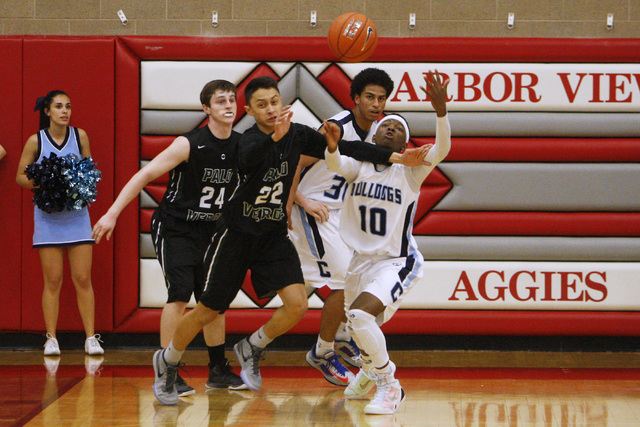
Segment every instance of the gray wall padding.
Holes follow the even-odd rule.
[[[152,238],[150,233],[140,233],[139,244],[140,258],[151,258],[156,259],[156,253],[153,245]]]
[[[452,134],[456,137],[568,137],[613,137],[617,138],[640,137],[640,114],[634,113],[564,113],[556,112],[552,113],[538,112],[457,112],[449,112],[449,118],[452,130]],[[436,120],[434,112],[398,112],[408,120],[412,136],[417,137],[435,135]]]
[[[197,111],[151,110],[142,110],[141,115],[141,134],[146,135],[179,135],[192,130],[205,120],[207,116],[203,111],[195,112]]]
[[[453,182],[453,188],[434,208],[434,210],[457,210],[470,211],[493,210],[551,211],[640,211],[640,163],[603,164],[595,163],[475,163],[469,162],[449,163],[445,161],[437,167]]]

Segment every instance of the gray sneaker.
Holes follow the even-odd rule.
[[[184,397],[195,394],[195,389],[187,384],[183,378],[178,374],[177,373],[175,384],[176,389],[179,397]]]
[[[259,368],[259,361],[264,359],[263,353],[266,349],[253,346],[246,337],[234,346],[234,353],[241,366],[241,377],[245,384],[252,390],[257,391],[261,388],[262,380]]]
[[[232,371],[228,360],[225,358],[223,362],[216,365],[209,364],[209,374],[208,379],[205,385],[208,388],[227,388],[233,390],[245,390],[248,388],[241,378],[241,377],[236,374]]]
[[[176,405],[179,399],[175,384],[177,374],[178,366],[169,364],[164,359],[164,350],[157,350],[153,357],[153,364],[155,375],[153,387],[154,394],[160,403],[164,405],[171,406]]]

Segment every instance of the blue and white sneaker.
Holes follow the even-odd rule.
[[[347,341],[336,340],[334,345],[335,353],[341,357],[344,361],[346,363],[353,367],[357,367],[358,368],[362,366],[361,361],[361,354],[359,349],[353,338],[349,338],[351,339]]]
[[[335,385],[346,387],[356,376],[340,362],[338,356],[333,352],[329,352],[323,357],[318,357],[315,352],[315,346],[306,354],[306,360],[309,365],[319,370],[327,381]]]

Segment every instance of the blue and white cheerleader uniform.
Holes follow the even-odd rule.
[[[87,207],[77,210],[47,213],[34,205],[34,225],[33,248],[68,246],[94,243],[90,219]],[[38,145],[37,162],[41,162],[44,157],[49,157],[53,153],[60,157],[73,153],[82,158],[79,134],[77,128],[68,126],[66,135],[62,144],[58,145],[49,134],[48,129],[40,130],[38,134]]]

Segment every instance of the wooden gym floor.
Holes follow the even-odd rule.
[[[190,350],[185,354],[186,370],[180,373],[197,391],[195,395],[181,399],[176,407],[164,407],[156,401],[151,388],[154,374],[151,365],[153,350],[111,350],[107,347],[104,357],[86,357],[81,350],[63,350],[61,358],[44,358],[40,350],[0,351],[0,426],[135,426],[139,425],[192,426],[438,426],[445,427],[536,426],[570,427],[577,426],[640,426],[640,352],[447,351],[391,351],[391,358],[398,365],[397,375],[408,396],[394,416],[364,416],[363,409],[373,392],[364,400],[344,400],[342,389],[326,382],[317,371],[306,365],[304,351],[269,351],[262,363],[263,387],[260,392],[205,389],[207,356],[203,350]],[[238,366],[231,351],[227,355],[233,365]]]

